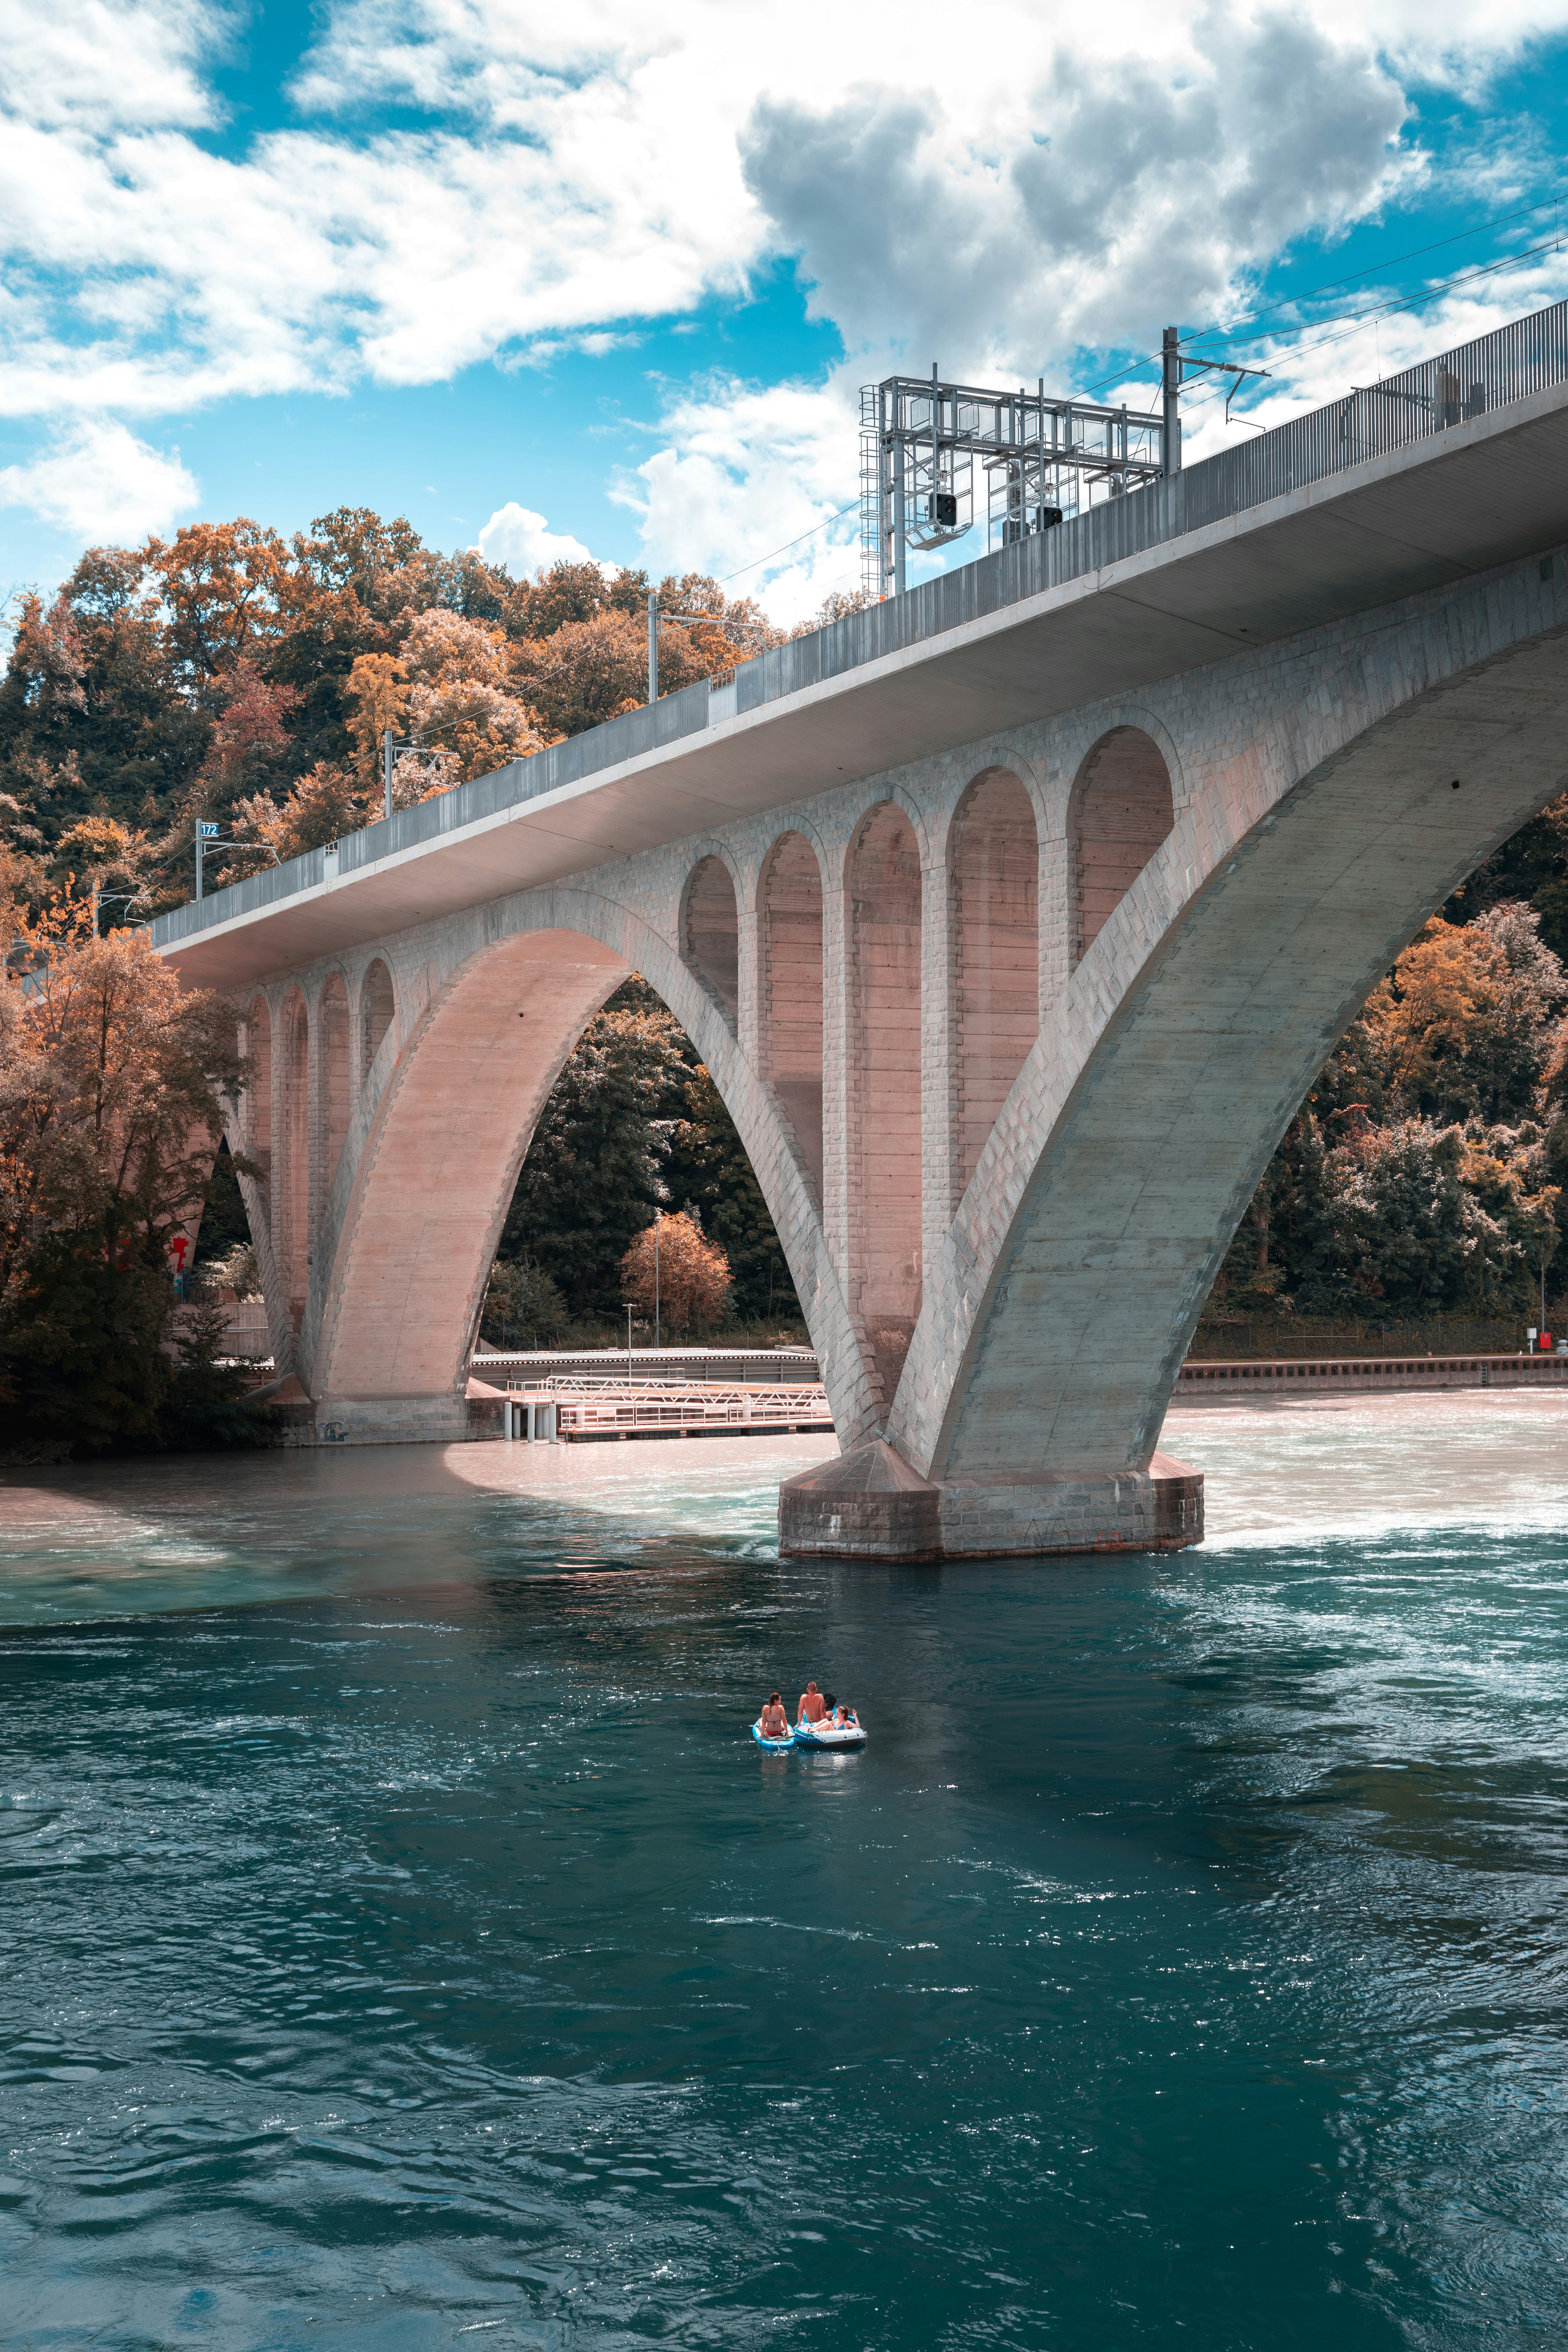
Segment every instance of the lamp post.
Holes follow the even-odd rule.
[[[656,1209],[656,1214],[654,1233],[655,1236],[656,1315],[655,1343],[656,1353],[661,1349],[659,1255],[659,1228],[663,1212]]]
[[[626,1302],[626,1309],[627,1317],[627,1374],[629,1386],[633,1376],[632,1357],[632,1320],[635,1302]]]

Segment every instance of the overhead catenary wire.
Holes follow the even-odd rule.
[[[1555,196],[1538,204],[1487,219],[1453,235],[1313,289],[1276,304],[1270,310],[1249,313],[1226,327],[1216,326],[1197,331],[1188,341],[1202,341],[1217,334],[1234,340],[1241,327],[1257,324],[1327,293],[1402,267],[1406,263],[1465,239],[1557,207],[1562,199]]]
[[[1360,310],[1338,312],[1327,319],[1301,320],[1297,328],[1276,331],[1280,334],[1310,332],[1316,328],[1346,324],[1348,332],[1380,317],[1421,305],[1459,287],[1502,271],[1559,247],[1563,239],[1555,230],[1552,236],[1407,294],[1389,295]],[[1378,268],[1395,268],[1406,261],[1511,219],[1524,217],[1548,208],[1545,203],[1464,232],[1348,278],[1311,289],[1268,312],[1255,313],[1237,323],[1239,328],[1272,317],[1363,277],[1377,275]],[[1267,330],[1245,337],[1236,329],[1212,325],[1183,337],[1184,348],[1215,338],[1246,343],[1268,340]],[[1148,353],[1086,388],[1089,393],[1103,391],[1137,374],[1142,368],[1160,365],[1160,353]],[[1296,352],[1316,350],[1345,337],[1334,336],[1291,347]]]
[[[829,528],[832,523],[858,509],[859,499],[858,496],[847,504],[784,545],[721,578],[716,584],[722,586],[753,570],[772,562]]]
[[[1562,237],[1556,236],[1456,276],[1450,279],[1411,295],[1368,307],[1364,311],[1341,314],[1333,320],[1316,322],[1342,327],[1342,331],[1292,346],[1291,357],[1300,357],[1331,347],[1352,337],[1359,328],[1382,318],[1394,316],[1459,287],[1489,278],[1561,247]],[[1192,404],[1195,408],[1215,394],[1206,394]],[[1247,340],[1265,340],[1261,335]]]

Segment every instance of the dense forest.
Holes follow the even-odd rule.
[[[396,804],[425,798],[641,703],[646,696],[647,596],[670,614],[711,615],[661,631],[660,686],[671,692],[780,637],[755,605],[696,573],[651,583],[647,573],[565,562],[521,582],[469,551],[441,556],[402,521],[342,509],[288,540],[247,520],[183,529],[171,541],[89,551],[53,600],[23,596],[0,695],[0,885],[15,901],[98,888],[105,929],[143,919],[191,896],[195,824],[217,822],[225,846],[207,859],[212,887],[339,835],[381,813],[383,730],[419,748],[398,761]],[[563,1074],[524,1167],[501,1245],[487,1327],[493,1337],[541,1336],[619,1318],[624,1253],[660,1209],[689,1217],[729,1258],[731,1315],[797,1324],[799,1310],[771,1222],[733,1126],[682,1030],[647,987],[631,982],[595,1021]],[[237,1183],[221,1153],[199,1248],[205,1264],[229,1257],[247,1234]]]
[[[381,812],[380,742],[385,728],[419,749],[399,761],[394,794],[400,804],[431,795],[646,699],[647,574],[563,562],[535,581],[515,581],[471,550],[445,556],[426,548],[407,522],[342,509],[289,540],[249,520],[187,526],[169,541],[89,551],[52,601],[22,595],[0,697],[0,815],[7,857],[40,860],[51,877],[98,876],[140,917],[190,897],[195,823],[216,821],[232,847],[211,863],[213,885],[335,837]],[[712,617],[661,631],[661,685],[670,692],[779,637],[751,601],[727,599],[713,580],[693,574],[658,584],[660,610]]]
[[[567,563],[520,582],[470,551],[441,555],[400,520],[342,509],[289,539],[248,520],[193,526],[137,548],[89,550],[53,600],[22,596],[0,693],[0,889],[14,905],[98,892],[106,931],[188,898],[196,822],[217,822],[225,845],[208,866],[215,886],[337,835],[380,813],[382,730],[419,747],[398,762],[394,798],[405,805],[637,705],[645,697],[647,573]],[[1205,1321],[1524,1315],[1552,1269],[1568,1209],[1568,796],[1505,844],[1398,960],[1331,1056],[1268,1170],[1214,1287]],[[795,1324],[799,1312],[770,1220],[735,1132],[689,1041],[650,990],[634,980],[614,996],[570,1060],[533,1141],[507,1220],[485,1325],[492,1339],[547,1338],[615,1320],[626,1291],[625,1254],[659,1211],[688,1215],[730,1260],[732,1315]],[[671,691],[778,637],[757,607],[697,574],[658,583],[661,609],[707,618],[663,631],[660,681]],[[202,1237],[209,1261],[244,1238],[237,1187],[222,1159]]]

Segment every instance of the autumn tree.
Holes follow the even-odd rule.
[[[1568,974],[1541,937],[1539,913],[1517,902],[1499,902],[1465,925],[1435,919],[1401,955],[1335,1049],[1271,1161],[1230,1247],[1205,1312],[1210,1319],[1291,1309],[1310,1314],[1501,1313],[1528,1304],[1557,1249],[1568,1169],[1568,1119],[1555,1108],[1553,1073],[1568,1060],[1562,1045]]]
[[[647,585],[645,575],[626,573],[595,589],[588,575],[598,572],[593,565],[559,565],[542,577],[527,606],[530,633],[514,649],[514,675],[551,736],[573,735],[646,702],[647,683]],[[665,578],[657,591],[659,610],[672,616],[658,627],[658,667],[661,695],[680,690],[782,639],[752,599],[727,600],[719,583],[702,573]]]
[[[211,992],[184,992],[142,935],[90,936],[72,908],[55,907],[29,929],[29,984],[0,988],[0,1419],[11,1441],[66,1436],[87,1444],[169,1443],[195,1396],[182,1388],[186,1364],[166,1349],[176,1307],[169,1275],[169,1244],[201,1205],[226,1106],[245,1080],[232,1006]],[[230,1381],[223,1413],[238,1402]]]
[[[234,813],[233,846],[224,852],[225,863],[214,872],[217,886],[323,846],[364,825],[368,803],[352,772],[321,761],[291,787],[281,805],[270,793],[259,793],[238,803]]]
[[[261,662],[281,635],[289,550],[279,532],[241,516],[226,524],[197,523],[181,528],[172,541],[149,540],[143,555],[148,570],[156,575],[167,614],[167,647],[174,665],[191,682],[202,682],[232,673],[242,661]]]
[[[653,1321],[657,1314],[663,1327],[681,1336],[721,1321],[729,1302],[730,1264],[723,1251],[706,1239],[697,1220],[685,1213],[659,1216],[655,1224],[639,1233],[621,1262],[621,1279],[625,1296],[640,1308],[646,1320]]]
[[[452,782],[465,782],[540,749],[542,740],[527,703],[514,691],[510,650],[503,634],[450,611],[433,609],[418,615],[400,647],[407,676],[406,722],[413,743],[448,751],[457,763]]]

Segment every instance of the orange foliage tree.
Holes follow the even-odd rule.
[[[697,1221],[686,1213],[662,1216],[638,1234],[621,1262],[626,1295],[651,1320],[658,1307],[660,1320],[683,1336],[694,1326],[711,1325],[721,1319],[730,1294],[730,1264],[724,1252],[706,1240]]]
[[[31,921],[22,918],[0,995],[0,1424],[10,1435],[160,1442],[165,1412],[178,1392],[179,1369],[165,1347],[175,1307],[169,1275],[169,1244],[204,1202],[226,1105],[245,1081],[233,1005],[212,992],[184,991],[142,934],[92,935],[80,906],[58,902]],[[218,1381],[216,1402],[234,1402]]]

